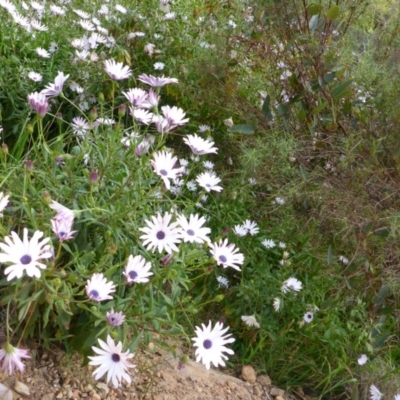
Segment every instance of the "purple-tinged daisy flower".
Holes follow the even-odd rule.
[[[42,75],[33,71],[29,72],[28,75],[29,79],[33,80],[35,82],[41,82],[43,78]]]
[[[42,48],[38,47],[37,49],[36,47],[36,53],[41,57],[46,58],[50,58],[51,56],[51,54],[46,50]]]
[[[60,241],[64,241],[68,240],[73,239],[74,235],[77,231],[73,231],[72,228],[74,222],[73,219],[69,218],[55,218],[50,220],[52,221],[51,222],[53,231],[57,237]]]
[[[239,271],[240,271],[239,265],[242,265],[244,261],[244,255],[241,253],[239,253],[239,249],[236,248],[234,244],[228,244],[228,239],[222,240],[222,239],[217,243],[210,244],[211,249],[210,251],[212,255],[217,262],[217,264],[224,268],[231,267]]]
[[[112,79],[117,80],[121,80],[126,79],[130,77],[132,73],[128,66],[124,66],[122,62],[117,63],[115,60],[112,59],[104,61],[105,69],[105,71]]]
[[[31,107],[40,117],[44,117],[49,110],[50,106],[46,97],[44,94],[36,92],[35,92],[28,95],[28,102]]]
[[[28,354],[29,350],[25,349],[21,349],[13,347],[10,343],[6,343],[3,349],[0,349],[0,362],[2,370],[10,375],[14,374],[14,369],[18,369],[22,373],[24,372],[25,366],[22,361],[23,358],[27,359],[32,358]]]
[[[121,312],[115,312],[113,308],[112,307],[111,311],[106,313],[106,318],[109,325],[114,326],[119,326],[123,324],[125,320],[125,315]]]
[[[140,255],[136,256],[130,255],[128,261],[127,266],[126,264],[124,274],[128,284],[139,283],[145,283],[149,282],[149,276],[153,275],[153,273],[149,272],[152,266],[150,262],[146,262],[146,260]]]
[[[127,372],[128,368],[135,368],[136,366],[130,363],[130,359],[135,355],[128,352],[130,351],[122,352],[122,344],[120,341],[117,346],[109,334],[106,343],[100,339],[97,340],[101,348],[99,348],[92,346],[93,351],[99,355],[95,356],[89,356],[90,361],[89,364],[99,367],[92,373],[98,381],[107,371],[107,385],[111,381],[116,389],[120,386],[123,378],[124,380],[131,384],[131,377]]]
[[[208,139],[204,139],[199,136],[195,134],[193,135],[187,135],[183,140],[191,149],[194,154],[198,155],[202,155],[210,153],[217,153],[218,149],[219,148],[213,147],[214,143],[212,140]]]
[[[260,328],[260,325],[256,319],[254,315],[250,316],[242,316],[241,319],[247,326],[252,327]]]
[[[57,96],[62,92],[64,83],[68,79],[70,75],[64,75],[64,73],[59,71],[58,74],[55,79],[54,83],[48,85],[40,92],[43,94],[48,97],[53,97]]]
[[[243,228],[245,229],[246,233],[248,233],[251,235],[255,235],[259,232],[259,228],[256,222],[255,222],[248,219],[246,220],[245,220],[243,224]]]
[[[178,252],[179,250],[176,245],[181,241],[180,229],[177,222],[171,223],[172,215],[166,212],[164,216],[159,215],[151,217],[152,221],[149,220],[145,221],[147,227],[138,229],[146,234],[140,236],[140,239],[144,240],[143,245],[149,250],[155,251],[157,248],[160,254],[163,250],[170,254],[174,251]]]
[[[143,108],[143,104],[147,101],[148,93],[144,90],[140,88],[132,88],[127,91],[128,92],[123,92],[124,95],[134,108]]]
[[[115,292],[115,284],[112,282],[107,281],[107,280],[102,273],[94,273],[91,279],[87,280],[86,291],[88,296],[91,300],[101,302],[99,301],[109,300],[113,299],[110,293]]]
[[[21,278],[24,272],[30,277],[40,278],[41,273],[39,269],[46,269],[46,265],[39,262],[39,260],[53,257],[53,253],[49,244],[50,238],[46,238],[39,242],[44,233],[40,231],[36,231],[30,241],[28,238],[28,232],[27,228],[24,228],[22,242],[16,232],[12,231],[10,236],[6,236],[4,239],[5,243],[0,243],[0,249],[4,252],[0,254],[0,263],[11,263],[12,265],[6,268],[4,272],[7,277],[7,281],[11,281],[14,277]]]
[[[196,358],[196,362],[201,362],[205,365],[206,369],[210,369],[211,362],[216,368],[220,365],[225,366],[225,360],[229,357],[222,353],[226,353],[231,355],[235,353],[224,345],[234,342],[236,339],[229,337],[232,335],[230,334],[223,335],[229,330],[229,327],[223,329],[223,324],[218,321],[212,330],[212,324],[210,320],[208,327],[203,324],[201,328],[197,326],[195,329],[197,337],[191,339],[194,341],[194,347],[198,347],[195,352]]]
[[[138,80],[153,87],[161,87],[168,84],[173,83],[178,83],[178,79],[176,78],[172,78],[161,76],[163,77],[157,77],[150,75],[144,74],[142,74],[138,76]]]
[[[74,134],[81,138],[85,137],[86,134],[90,127],[89,123],[83,117],[77,116],[79,117],[74,117],[72,120],[71,126]]]
[[[164,118],[168,125],[168,130],[174,129],[175,127],[186,124],[189,120],[189,118],[184,118],[186,114],[182,109],[175,106],[171,107],[167,105],[161,108]]]
[[[56,217],[55,215],[54,219],[74,219],[74,212],[68,208],[53,200],[49,207],[57,212]]]

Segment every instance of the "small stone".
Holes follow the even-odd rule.
[[[255,396],[259,396],[258,397],[262,395],[263,392],[260,386],[258,385],[257,384],[254,388],[253,392]]]
[[[279,396],[284,397],[285,395],[285,391],[281,389],[275,388],[271,388],[270,393],[272,396],[277,397]]]
[[[6,386],[0,383],[0,398],[3,400],[13,400],[13,395],[11,390]]]
[[[95,393],[93,393],[90,398],[92,399],[90,400],[101,400],[101,396],[99,394]]]
[[[92,385],[89,384],[83,387],[83,392],[88,393],[92,391],[93,391],[93,389]]]
[[[17,381],[14,386],[14,391],[15,391],[20,394],[25,396],[29,396],[30,395],[30,391],[28,387],[26,385],[19,381]]]
[[[54,395],[51,393],[47,393],[49,394],[46,394],[40,399],[45,400],[54,400]]]
[[[242,379],[250,383],[254,383],[256,380],[257,376],[255,371],[253,367],[248,365],[242,367]]]
[[[229,379],[226,383],[229,388],[231,389],[235,389],[236,387],[235,383],[230,380]]]
[[[267,375],[259,375],[256,380],[257,382],[263,386],[270,386],[272,382],[271,381],[270,377]]]
[[[63,397],[63,392],[62,391],[58,391],[60,392],[56,395],[56,399],[62,399]]]
[[[101,382],[100,382],[96,384],[97,390],[98,388],[100,392],[102,392],[107,395],[109,393],[110,389],[105,383]]]
[[[276,396],[275,399],[276,400],[285,400],[285,398],[279,395],[280,396]]]

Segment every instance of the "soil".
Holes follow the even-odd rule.
[[[256,376],[255,372],[251,366],[243,370],[243,375],[248,382],[218,370],[206,370],[202,364],[190,361],[183,365],[168,352],[154,350],[138,350],[133,361],[137,366],[132,375],[132,383],[129,385],[125,383],[118,389],[106,385],[105,380],[96,381],[92,378],[93,366],[82,366],[82,359],[77,356],[70,357],[61,351],[47,352],[40,354],[32,354],[32,359],[25,361],[26,368],[24,374],[16,373],[10,377],[0,373],[0,400],[27,400],[67,400],[71,399],[110,400],[124,399],[151,400],[248,400],[256,399],[279,400],[290,400],[295,398],[283,391],[273,386],[269,377],[265,375]]]

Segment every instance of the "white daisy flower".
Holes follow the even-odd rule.
[[[22,373],[24,372],[25,366],[22,361],[23,358],[32,358],[28,354],[29,350],[25,349],[15,348],[11,344],[6,342],[4,348],[0,349],[0,363],[3,371],[7,373],[11,376],[16,368]],[[7,395],[8,390],[7,388],[5,393],[3,387],[1,393],[5,395],[1,397],[4,399],[9,398]]]
[[[238,236],[243,237],[241,236],[246,236],[247,232],[247,230],[241,225],[235,225],[233,228],[234,233]]]
[[[36,53],[41,57],[46,58],[50,58],[51,56],[51,54],[46,50],[42,48],[38,47],[37,49],[36,47]]]
[[[118,63],[114,60],[113,59],[109,59],[109,60],[104,61],[105,69],[105,71],[112,79],[117,80],[121,80],[126,79],[130,77],[132,73],[128,66],[124,66],[122,62]]]
[[[88,13],[82,10],[78,9],[73,9],[72,11],[81,18],[84,19],[89,19],[91,15]]]
[[[348,258],[345,258],[347,257],[341,255],[340,257],[339,255],[339,262],[340,260],[343,264],[347,265],[349,262]]]
[[[42,24],[41,22],[34,19],[31,19],[30,23],[32,28],[38,31],[45,32],[43,31],[48,31],[48,27]]]
[[[256,235],[259,231],[259,229],[256,222],[255,222],[248,219],[246,220],[245,220],[243,224],[243,228],[247,231],[245,232],[248,233],[252,235]]]
[[[222,239],[217,243],[210,244],[211,249],[210,251],[212,255],[217,262],[218,265],[220,265],[224,268],[231,267],[239,271],[240,271],[239,265],[242,265],[244,261],[244,256],[242,253],[238,253],[239,249],[235,248],[235,244],[228,244],[228,239],[222,240]]]
[[[374,384],[371,384],[370,389],[370,396],[371,394],[370,400],[381,400],[382,396],[382,394]]]
[[[165,64],[161,62],[156,62],[153,66],[155,70],[163,70],[165,66]]]
[[[275,312],[279,312],[281,310],[282,302],[280,298],[276,297],[273,301],[273,305]]]
[[[146,262],[146,260],[140,255],[136,256],[130,255],[128,261],[127,266],[126,264],[124,274],[128,283],[128,284],[137,283],[144,283],[149,282],[149,276],[153,275],[153,273],[149,272],[152,266],[150,262]]]
[[[211,127],[208,125],[202,124],[204,125],[200,125],[199,128],[198,127],[200,133],[204,133],[208,131],[211,131]]]
[[[249,178],[249,180],[248,180],[251,185],[256,185],[258,183],[256,179],[254,178]]]
[[[235,338],[230,338],[231,334],[223,335],[228,331],[229,327],[223,329],[223,323],[217,322],[213,330],[212,328],[212,324],[210,320],[208,326],[202,323],[202,328],[198,327],[195,328],[197,337],[191,339],[194,341],[194,347],[198,347],[195,352],[196,358],[196,362],[201,362],[205,365],[206,369],[210,369],[211,362],[216,368],[220,365],[225,366],[225,360],[229,358],[223,352],[231,355],[235,353],[224,345],[234,342]]]
[[[364,354],[361,354],[358,359],[357,361],[360,366],[365,365],[368,361],[368,356]]]
[[[30,71],[28,74],[29,79],[33,80],[35,82],[41,82],[43,78],[42,75],[33,71]]]
[[[181,228],[181,232],[182,238],[184,242],[197,243],[203,243],[205,242],[210,243],[210,240],[208,236],[211,233],[211,229],[203,226],[206,221],[205,217],[199,217],[198,214],[191,214],[188,221],[183,215],[178,216],[177,220]]]
[[[130,107],[130,111],[135,120],[140,122],[146,125],[149,125],[153,120],[153,113],[150,112],[144,109]]]
[[[218,287],[222,287],[221,286],[227,289],[229,288],[229,282],[227,278],[223,276],[217,276],[217,280],[219,285],[218,286]]]
[[[52,14],[62,16],[60,15],[65,15],[66,12],[65,9],[57,5],[53,4],[50,5],[50,10]]]
[[[144,74],[140,74],[137,79],[140,81],[153,87],[161,87],[167,84],[174,83],[179,83],[178,79],[176,78],[172,78],[161,76],[162,77],[157,77],[150,75]]]
[[[312,321],[314,318],[313,312],[309,311],[305,313],[303,317],[304,322],[308,323],[312,322]]]
[[[285,199],[280,197],[276,197],[274,201],[275,204],[280,205],[284,205],[286,201],[285,200]]]
[[[91,128],[88,122],[82,117],[78,116],[79,117],[74,117],[72,120],[71,126],[74,134],[81,138],[85,136],[87,131]]]
[[[4,239],[5,243],[0,243],[0,248],[3,252],[0,255],[0,263],[9,263],[13,264],[4,270],[4,274],[7,275],[7,281],[11,280],[15,277],[19,278],[23,277],[24,269],[29,277],[33,277],[40,278],[41,273],[40,269],[46,269],[46,265],[39,262],[39,260],[53,258],[53,252],[51,246],[46,243],[50,242],[50,238],[46,238],[40,241],[44,234],[40,231],[36,231],[29,242],[28,236],[28,229],[24,228],[22,242],[16,232],[12,231],[10,236],[6,236]]]
[[[302,282],[295,278],[291,277],[290,278],[283,282],[283,284],[281,288],[282,293],[286,293],[290,291],[294,291],[297,292],[301,290],[302,288]]]
[[[278,245],[279,248],[284,249],[286,248],[286,244],[283,242],[279,242]]]
[[[97,356],[89,356],[90,361],[89,364],[99,367],[92,373],[98,381],[107,371],[107,385],[111,381],[116,389],[120,386],[123,378],[124,380],[131,384],[131,377],[127,372],[128,368],[135,368],[136,366],[130,363],[130,359],[135,355],[128,352],[130,351],[122,352],[122,344],[120,341],[117,346],[109,334],[106,343],[100,339],[98,339],[101,349],[94,346],[92,348],[94,352],[98,354]]]
[[[161,151],[153,154],[153,160],[151,163],[156,174],[162,178],[167,189],[170,189],[170,179],[172,180],[177,178],[182,175],[183,171],[184,171],[184,167],[174,168],[177,163],[177,158],[170,153],[163,151]]]
[[[218,152],[218,148],[214,147],[214,142],[210,139],[205,139],[195,134],[193,135],[187,135],[183,140],[191,149],[194,154],[198,155],[202,155],[210,153],[216,153]]]
[[[152,221],[146,220],[147,227],[138,229],[146,234],[139,237],[144,240],[143,245],[149,250],[155,251],[157,248],[160,254],[163,250],[170,254],[174,251],[178,252],[179,250],[176,245],[180,242],[181,235],[180,234],[180,229],[177,222],[171,223],[172,215],[166,212],[163,218],[160,214],[151,217]]]
[[[242,316],[241,319],[247,326],[252,327],[260,328],[260,324],[257,321],[254,315],[250,316]]]
[[[207,169],[212,170],[214,167],[215,166],[213,162],[209,161],[203,161],[203,166]]]
[[[208,192],[212,190],[219,192],[222,190],[222,186],[218,186],[218,183],[220,183],[221,179],[217,177],[215,173],[206,172],[199,174],[196,179],[196,182]]]
[[[9,195],[4,196],[4,192],[0,192],[0,217],[3,217],[2,211],[6,208],[9,203]],[[0,131],[1,133],[2,129],[0,126]]]
[[[176,13],[174,12],[169,12],[165,14],[163,19],[166,20],[174,20],[176,17]]]
[[[87,281],[87,285],[85,286],[87,295],[91,300],[100,302],[106,300],[112,300],[112,296],[109,294],[115,292],[115,284],[112,282],[107,281],[107,280],[102,273],[94,273],[91,279]]]
[[[126,14],[127,13],[127,9],[123,6],[119,4],[116,4],[115,6],[115,10],[123,14]]]
[[[197,190],[197,186],[195,182],[193,181],[188,181],[186,185],[189,191],[195,191]]]
[[[79,25],[85,30],[88,31],[95,31],[96,29],[95,25],[91,22],[87,20],[83,19],[79,21]]]
[[[267,249],[274,248],[276,245],[274,241],[270,239],[266,239],[261,242],[263,246],[267,248]]]
[[[66,75],[65,76],[63,72],[58,71],[58,74],[55,79],[54,83],[49,84],[40,92],[43,94],[48,97],[53,97],[57,96],[62,92],[64,83],[68,79],[70,75]]]

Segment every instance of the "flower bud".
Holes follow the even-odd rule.
[[[125,116],[126,112],[126,106],[125,104],[121,104],[118,109],[118,114],[119,118],[123,118]]]
[[[49,193],[50,192],[45,191],[43,195],[43,199],[45,203],[49,205],[51,202],[52,201],[51,196]]]
[[[99,176],[98,171],[96,170],[91,170],[89,176],[89,180],[90,184],[94,184],[97,183]]]
[[[2,143],[2,150],[3,154],[8,154],[9,150],[8,152],[8,147],[6,143]]]
[[[111,332],[111,336],[113,339],[117,339],[118,337],[118,332],[114,331]]]
[[[98,96],[99,103],[102,103],[100,104],[104,103],[105,97],[104,99],[104,95],[101,91]]]

